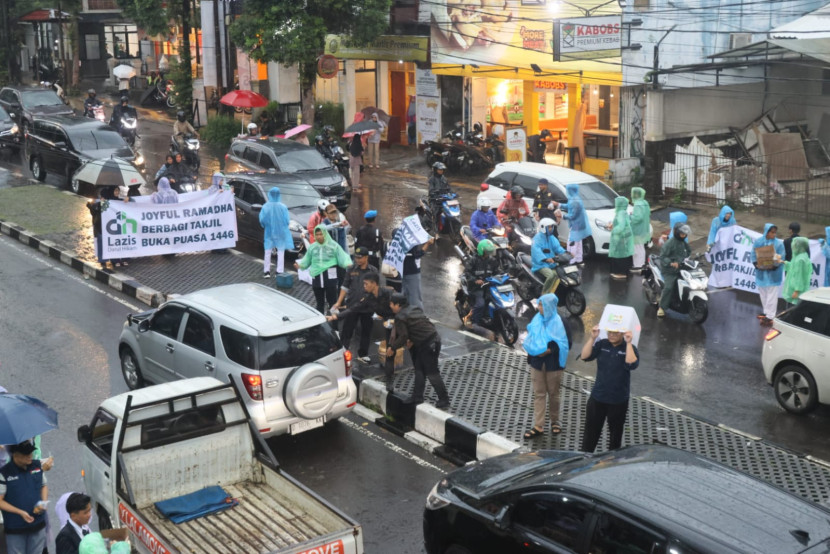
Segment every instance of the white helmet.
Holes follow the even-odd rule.
[[[479,199],[478,204],[478,209],[480,210],[484,208],[488,208],[488,209],[492,207],[492,203],[490,199],[485,197],[483,197]]]
[[[256,123],[252,122],[247,125],[247,129],[249,132],[253,130],[254,131],[256,131],[258,127]]]
[[[548,227],[551,226],[555,226],[558,224],[551,218],[546,218],[548,217],[541,219],[539,222],[539,227],[543,229]]]
[[[330,203],[328,200],[322,199],[318,201],[317,206],[319,211],[324,212]]]

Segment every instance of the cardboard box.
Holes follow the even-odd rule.
[[[380,342],[378,355],[381,366],[385,365],[386,359],[386,353],[387,349],[386,340]],[[399,348],[395,354],[394,367],[397,368],[402,367],[404,359],[404,348]]]
[[[755,251],[758,267],[762,269],[772,269],[775,265],[775,258],[776,254],[774,245],[769,245],[755,248]]]
[[[600,330],[599,339],[607,338],[607,331],[617,331],[622,332],[631,331],[633,335],[632,343],[635,347],[638,345],[641,329],[639,318],[634,308],[626,306],[608,304],[605,307],[598,323]]]

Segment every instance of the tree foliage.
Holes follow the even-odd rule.
[[[124,14],[125,18],[133,21],[150,35],[160,34],[167,35],[170,30],[170,21],[180,22],[183,14],[183,3],[179,1],[149,0],[118,0],[118,4]]]

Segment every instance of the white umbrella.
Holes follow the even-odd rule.
[[[122,64],[117,66],[113,69],[113,73],[117,78],[122,79],[129,79],[135,76],[137,73],[134,67],[127,65]]]

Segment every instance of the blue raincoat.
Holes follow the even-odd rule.
[[[501,227],[501,225],[492,209],[485,212],[477,210],[471,215],[470,226],[474,236],[477,240],[481,240],[487,237],[487,229],[497,227]]]
[[[527,328],[528,334],[523,343],[524,350],[531,356],[538,356],[544,352],[550,342],[555,342],[559,347],[559,368],[565,368],[570,348],[566,329],[562,320],[557,311],[558,299],[555,294],[545,294],[539,298],[543,313],[537,313]]]
[[[830,226],[825,228],[826,236],[825,242],[821,246],[821,250],[825,258],[825,275],[824,286],[826,287],[830,286],[830,267],[827,266],[830,265]]]
[[[563,218],[568,220],[570,229],[568,242],[573,242],[580,241],[592,235],[590,224],[583,202],[579,193],[579,184],[569,184],[565,187],[568,198],[568,202],[560,205],[560,209],[568,213],[563,213]]]
[[[553,235],[548,235],[540,229],[532,239],[531,253],[532,263],[532,271],[535,272],[543,268],[552,268],[556,267],[556,263],[551,264],[543,261],[548,258],[552,258],[556,255],[566,251],[561,245],[557,237]],[[543,250],[549,250],[548,254]]]
[[[755,249],[763,246],[774,245],[775,252],[780,255],[782,261],[785,256],[785,251],[783,241],[777,238],[767,239],[766,236],[770,229],[777,226],[771,223],[766,223],[764,229],[762,236],[754,241],[751,256],[751,263],[757,262],[757,258]],[[756,270],[755,274],[756,278],[756,283],[758,287],[762,287],[781,286],[783,279],[784,267],[782,262],[775,269],[769,270]]]
[[[726,205],[721,208],[719,215],[713,218],[710,228],[707,244],[712,245],[716,240],[717,234],[720,228],[736,225],[736,222],[733,209]],[[730,213],[730,217],[727,221],[725,217]]]
[[[264,249],[269,250],[275,248],[279,250],[291,250],[294,246],[292,236],[289,228],[290,216],[287,208],[284,204],[280,202],[281,194],[278,187],[273,187],[268,192],[268,200],[262,208],[259,215],[259,220],[261,225],[264,229]]]
[[[684,224],[688,222],[688,216],[683,212],[678,211],[670,213],[670,217],[669,224],[670,222],[669,238],[673,236],[673,232],[675,227],[678,223],[684,223]],[[686,242],[688,242],[688,237],[687,235]]]
[[[152,194],[151,201],[156,204],[174,204],[179,202],[178,193],[171,189],[169,181],[165,176],[159,180],[157,187],[157,191]]]

